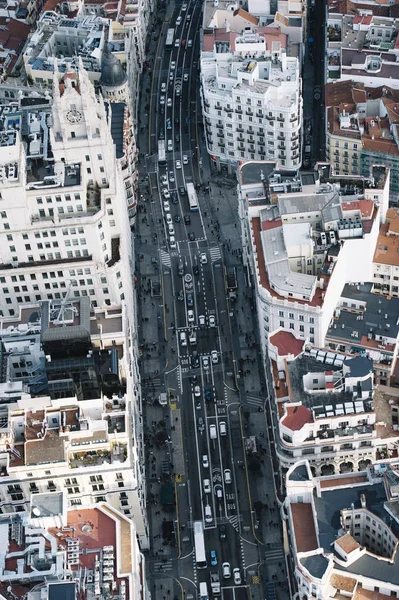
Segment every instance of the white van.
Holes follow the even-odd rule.
[[[169,139],[167,143],[167,145],[168,151],[172,151],[173,149],[173,143],[171,139]]]
[[[207,584],[206,582],[200,582],[199,587],[199,599],[202,600],[209,600],[209,598]]]
[[[180,331],[180,343],[182,347],[187,346],[187,337],[186,332],[182,331],[181,333]]]
[[[206,505],[205,508],[205,519],[206,523],[211,523],[213,519],[212,515],[212,511],[210,505]]]

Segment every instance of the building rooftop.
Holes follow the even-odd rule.
[[[303,503],[297,503],[295,504],[290,504],[291,508],[297,552],[307,552],[318,549],[318,545],[315,527],[313,512],[311,504]]]
[[[399,212],[395,211],[392,215],[389,221],[381,226],[379,234],[373,261],[376,263],[395,266],[399,266]]]
[[[278,351],[278,356],[286,356],[291,355],[296,356],[302,352],[303,350],[304,341],[296,338],[292,333],[284,331],[279,331],[270,337],[269,340],[270,344],[276,347]]]

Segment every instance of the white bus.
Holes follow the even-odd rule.
[[[199,599],[202,600],[209,600],[208,590],[207,583],[205,582],[200,582],[199,586]]]
[[[159,140],[158,143],[158,160],[159,166],[164,167],[167,165],[166,159],[165,140]]]
[[[173,47],[174,39],[174,30],[173,28],[169,28],[167,31],[167,36],[166,43],[165,45],[167,49],[171,49]]]
[[[196,521],[193,523],[194,537],[194,544],[195,550],[196,564],[198,569],[203,569],[207,568],[207,564],[205,548],[204,536],[203,525],[202,521]]]
[[[196,191],[193,183],[187,183],[186,187],[189,201],[190,211],[198,211],[198,199]]]

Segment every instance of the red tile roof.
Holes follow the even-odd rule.
[[[291,355],[298,356],[303,350],[304,340],[297,340],[292,333],[285,331],[280,331],[270,337],[270,343],[274,345],[277,348],[279,357]]]
[[[283,419],[281,423],[286,427],[292,431],[300,431],[305,424],[314,422],[313,414],[310,410],[302,405],[296,406],[291,406],[287,404],[285,405],[286,411],[286,415]]]
[[[345,201],[341,205],[343,211],[360,210],[362,218],[366,219],[370,219],[372,217],[374,209],[374,202],[371,200],[358,200],[360,201],[346,203]]]

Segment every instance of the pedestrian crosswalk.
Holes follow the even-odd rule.
[[[142,387],[148,386],[149,387],[156,387],[160,386],[161,382],[159,377],[144,376],[141,381]]]
[[[171,258],[169,253],[161,249],[160,252],[161,263],[166,266],[170,268],[171,266]]]
[[[211,261],[214,262],[221,259],[221,252],[219,246],[215,246],[217,247],[211,247],[209,250]]]
[[[259,408],[259,407],[263,408],[264,404],[264,400],[263,396],[255,396],[247,395],[246,398],[247,404],[254,407]]]
[[[238,515],[234,515],[234,516],[229,517],[229,521],[236,531],[240,530],[239,529],[239,520],[240,520]]]
[[[159,573],[163,572],[167,572],[173,570],[173,563],[172,559],[164,559],[156,561],[153,564],[153,571]]]
[[[284,561],[285,557],[283,548],[280,546],[266,551],[264,554],[264,559],[267,564],[273,564]]]

